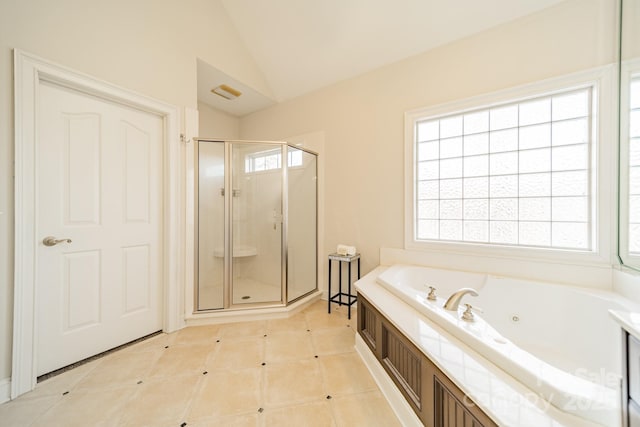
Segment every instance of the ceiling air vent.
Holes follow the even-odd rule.
[[[228,100],[232,100],[242,95],[240,91],[227,85],[223,84],[218,86],[211,90],[211,92]]]

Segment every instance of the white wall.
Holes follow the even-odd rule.
[[[409,110],[448,102],[611,63],[615,60],[616,2],[608,0],[571,0],[558,6],[414,57],[245,117],[241,120],[241,136],[248,139],[257,138],[279,139],[287,135],[323,131],[325,135],[326,196],[324,245],[329,252],[338,243],[355,244],[362,254],[363,274],[379,264],[379,247],[403,248],[403,167],[404,113]],[[615,144],[612,139],[604,144]]]
[[[261,74],[238,36],[219,2],[207,0],[138,0],[134,1],[118,0],[103,1],[93,0],[0,0],[0,213],[0,278],[0,381],[11,375],[11,360],[13,289],[13,165],[12,49],[17,48],[143,94],[180,106],[195,108],[197,104],[196,56],[226,73],[268,95],[269,89]]]
[[[214,138],[222,140],[234,140],[239,138],[240,132],[240,120],[239,118],[214,108],[202,102],[198,102],[199,124],[199,131],[198,136],[202,138]]]

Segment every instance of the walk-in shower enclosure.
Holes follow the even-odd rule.
[[[198,138],[195,142],[196,188],[196,223],[195,310],[202,311],[285,305],[317,290],[317,153],[281,142],[225,141]]]

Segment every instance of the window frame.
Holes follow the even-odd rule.
[[[250,175],[273,172],[282,169],[282,152],[280,148],[275,148],[273,149],[265,150],[258,152],[253,152],[245,155],[245,168],[244,172],[246,175]],[[255,170],[255,163],[257,159],[266,159],[272,156],[277,156],[277,167],[267,168],[265,163],[265,169]],[[300,158],[300,163],[292,164],[292,155],[294,152],[287,149],[286,151],[287,163],[287,167],[290,169],[299,168],[303,166],[302,159],[302,155]],[[289,147],[296,150],[304,151],[298,148]],[[251,165],[250,170],[247,169],[248,163]]]
[[[630,120],[630,90],[626,90],[630,85],[633,80],[640,78],[640,59],[621,63],[620,100],[620,126],[619,171],[619,226],[618,230],[619,234],[618,253],[621,260],[624,265],[638,269],[640,266],[640,255],[632,254],[629,251],[629,219],[630,190],[629,186],[630,170],[629,162],[630,150],[630,136],[629,132]]]
[[[614,220],[617,203],[615,195],[617,187],[617,177],[615,166],[616,140],[614,123],[617,109],[614,95],[616,89],[615,66],[610,65],[473,97],[405,112],[405,175],[404,188],[405,194],[404,243],[405,249],[457,253],[465,255],[544,260],[557,262],[582,263],[610,265],[617,242],[616,224]],[[415,126],[418,121],[474,111],[479,109],[520,102],[561,92],[580,89],[592,86],[593,108],[591,119],[593,128],[591,152],[593,168],[591,172],[591,195],[596,219],[591,223],[593,244],[593,250],[579,250],[484,243],[429,240],[416,240],[416,233],[416,155]]]

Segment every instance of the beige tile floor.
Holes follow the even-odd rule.
[[[334,426],[338,427],[375,426],[393,427],[400,424],[354,349],[354,338],[356,329],[355,312],[348,321],[345,307],[334,307],[331,314],[327,314],[326,301],[320,301],[287,319],[283,319],[186,328],[173,334],[162,334],[42,382],[32,391],[11,402],[0,405],[0,426],[162,426],[172,427],[235,426]]]

